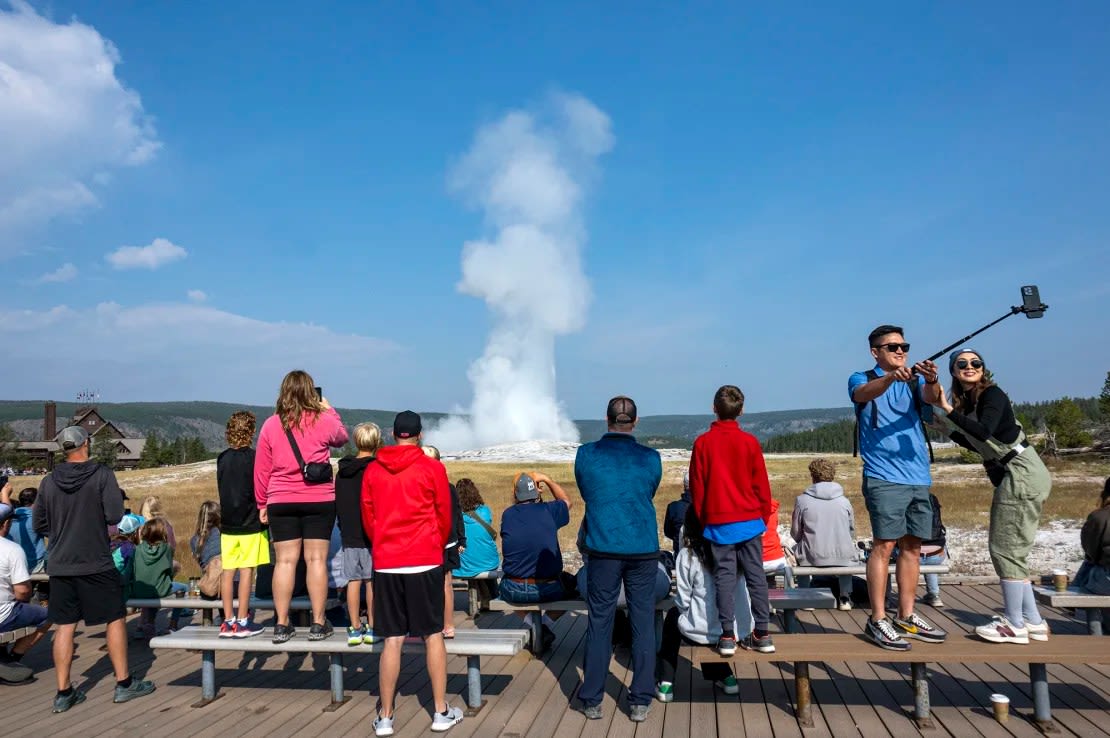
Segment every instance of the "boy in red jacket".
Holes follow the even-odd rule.
[[[396,415],[392,431],[398,445],[382,448],[377,455],[377,463],[367,466],[362,482],[362,521],[373,552],[373,610],[375,634],[386,639],[379,661],[380,708],[374,727],[377,736],[392,735],[397,681],[399,675],[403,640],[408,635],[424,638],[427,666],[435,706],[432,731],[446,731],[463,719],[462,711],[446,703],[446,650],[442,634],[445,599],[444,584],[444,550],[452,530],[452,504],[445,465],[425,455],[420,446],[422,428],[420,415],[407,410]]]
[[[738,386],[726,385],[718,389],[712,405],[717,419],[694,443],[690,467],[691,496],[693,505],[713,555],[713,574],[718,612],[723,631],[718,643],[718,651],[723,657],[735,654],[737,640],[733,628],[738,569],[742,570],[751,600],[754,631],[742,639],[741,646],[769,654],[775,650],[768,628],[770,613],[767,583],[763,568],[763,535],[771,509],[770,485],[761,448],[756,438],[740,429],[737,419],[743,412],[744,396]]]

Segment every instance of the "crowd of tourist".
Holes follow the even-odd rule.
[[[488,576],[489,595],[497,594],[532,625],[537,603],[584,599],[588,620],[578,701],[587,719],[598,719],[615,641],[630,648],[629,717],[645,721],[653,700],[672,701],[677,653],[682,643],[709,645],[727,658],[739,648],[773,654],[768,578],[796,566],[839,567],[866,563],[867,636],[884,649],[907,650],[908,638],[941,643],[947,634],[915,610],[919,565],[943,562],[948,554],[940,502],[930,491],[928,440],[921,423],[930,422],[982,456],[995,491],[989,536],[991,559],[1001,580],[1005,614],[975,630],[985,641],[1018,643],[1048,639],[1048,628],[1032,599],[1027,560],[1051,480],[977,351],[963,348],[950,356],[951,394],[941,391],[938,366],[928,361],[909,367],[902,328],[884,324],[868,336],[875,367],[851,376],[848,392],[858,412],[863,498],[873,535],[866,556],[857,543],[855,509],[828,459],[814,459],[808,469],[812,484],[798,493],[790,519],[791,546],[784,548],[778,533],[778,512],[759,442],[739,426],[746,398],[737,386],[724,385],[713,395],[714,422],[695,442],[681,497],[666,506],[663,529],[672,551],[661,551],[655,498],[663,473],[660,454],[635,440],[639,409],[630,397],[615,396],[606,407],[607,433],[579,447],[574,464],[575,498],[547,473],[522,470],[498,494],[512,494],[499,523],[473,479],[450,480],[437,450],[423,444],[423,419],[411,410],[396,415],[388,439],[374,423],[361,423],[350,433],[357,452],[331,467],[331,450],[348,442],[348,430],[306,372],[293,370],[282,381],[274,414],[263,422],[255,445],[256,417],[245,410],[231,415],[216,469],[218,499],[202,503],[188,546],[200,571],[199,594],[223,600],[219,638],[248,638],[262,634],[248,603],[267,588],[276,614],[271,639],[277,645],[299,635],[289,616],[293,596],[306,593],[311,606],[308,640],[330,639],[336,619],[343,621],[349,646],[382,642],[375,734],[391,735],[404,638],[423,638],[432,699],[432,731],[446,731],[463,719],[446,697],[446,640],[455,637],[451,577]],[[20,682],[32,677],[20,660],[52,627],[57,689],[53,710],[62,713],[86,698],[70,681],[76,622],[105,626],[118,703],[152,693],[154,683],[132,677],[127,666],[126,599],[163,599],[185,590],[174,555],[176,534],[158,497],[146,497],[134,515],[109,468],[89,460],[89,436],[71,426],[58,435],[65,459],[35,488],[14,497],[5,483],[0,501],[0,632],[30,627],[34,630],[0,650],[0,682]],[[1082,532],[1085,561],[1075,583],[1094,592],[1110,593],[1110,479]],[[578,504],[584,507],[576,541],[584,564],[576,576],[565,570],[559,535]],[[703,675],[728,695],[740,689],[728,663],[705,667]],[[31,604],[32,572],[49,573],[48,607]],[[840,609],[853,608],[852,577],[839,577],[832,583]],[[557,611],[544,611],[539,627],[542,650],[554,643]],[[938,577],[927,574],[924,605],[943,607]],[[143,609],[137,636],[156,635],[157,608]],[[672,595],[659,643],[653,626],[656,603]],[[887,568],[896,562],[897,603],[887,603]],[[329,619],[326,601],[345,588],[344,608]],[[172,607],[168,627],[178,629],[189,612]]]

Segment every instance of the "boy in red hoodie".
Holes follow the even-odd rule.
[[[424,638],[427,667],[435,705],[432,731],[443,732],[462,720],[462,711],[446,703],[446,650],[442,633],[445,598],[444,585],[444,549],[452,532],[452,504],[445,465],[425,455],[420,445],[422,427],[420,415],[406,410],[396,416],[392,432],[398,444],[378,450],[377,463],[367,466],[362,482],[362,521],[373,552],[373,611],[375,635],[386,639],[379,661],[379,712],[374,724],[376,736],[392,735],[397,681],[399,674],[403,641],[407,635]]]
[[[732,656],[738,643],[733,628],[738,569],[743,572],[751,600],[754,631],[742,639],[741,646],[769,654],[775,650],[768,628],[770,613],[767,583],[763,568],[763,535],[771,510],[770,486],[761,447],[755,437],[741,430],[737,421],[743,410],[744,396],[738,386],[726,385],[718,389],[712,405],[717,419],[694,443],[690,467],[691,501],[713,554],[713,573],[718,611],[723,633],[718,642],[718,652],[724,656]]]

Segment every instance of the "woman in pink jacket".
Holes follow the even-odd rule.
[[[323,640],[334,632],[324,615],[328,582],[327,559],[329,543],[336,518],[334,483],[330,470],[330,447],[342,447],[349,437],[337,412],[317,391],[311,376],[301,370],[293,370],[283,379],[274,414],[265,421],[260,431],[255,458],[254,475],[255,494],[262,524],[268,524],[275,551],[275,562],[272,585],[276,620],[273,643],[287,642],[296,633],[289,620],[289,607],[293,592],[296,568],[303,551],[313,618],[308,640]]]

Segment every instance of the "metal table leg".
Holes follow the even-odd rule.
[[[797,631],[797,623],[796,612],[792,607],[787,609],[783,610],[783,615],[784,629],[786,633],[793,633]]]
[[[795,672],[796,712],[799,723],[802,728],[814,728],[812,713],[809,662],[795,662],[794,667]]]
[[[468,716],[476,715],[486,704],[482,698],[480,664],[480,656],[476,655],[467,655],[467,708],[464,714]]]
[[[1103,610],[1100,608],[1086,608],[1086,617],[1088,628],[1089,635],[1099,636],[1103,634]]]
[[[1046,665],[1042,663],[1031,663],[1029,667],[1034,707],[1034,723],[1044,732],[1055,732],[1059,730],[1052,719]]]
[[[540,656],[543,652],[542,624],[544,612],[543,610],[539,610],[533,613],[533,617],[531,625],[531,644],[530,649],[533,655]]]
[[[215,652],[211,650],[201,651],[202,662],[201,666],[202,694],[202,699],[190,706],[196,708],[204,707],[222,696],[217,690],[215,676]]]
[[[333,712],[350,700],[350,696],[345,696],[344,691],[344,670],[343,655],[339,653],[332,653],[330,656],[330,664],[329,669],[330,675],[331,703],[322,709],[325,712]]]
[[[914,719],[919,729],[931,729],[935,727],[931,719],[930,708],[930,699],[927,675],[927,667],[925,663],[913,662],[911,666],[911,678],[914,689]]]

